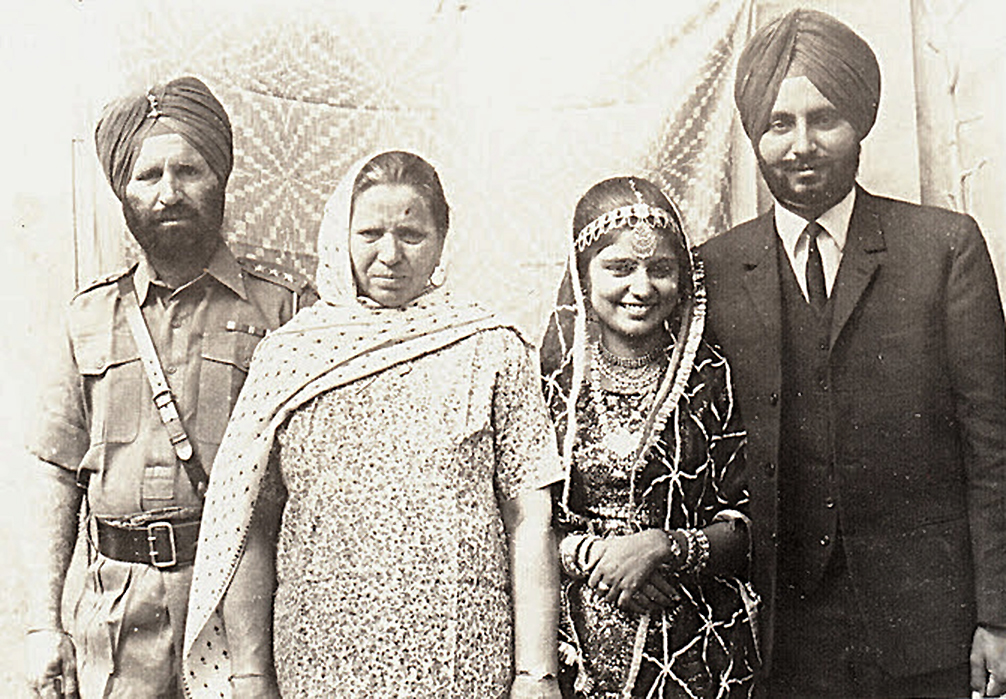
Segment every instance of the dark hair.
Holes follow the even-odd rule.
[[[352,217],[352,207],[358,196],[371,187],[379,185],[407,185],[413,187],[427,202],[437,228],[441,235],[445,234],[449,225],[449,207],[437,172],[426,160],[412,153],[401,151],[389,151],[377,155],[364,165],[354,183],[352,192],[350,217]]]
[[[639,177],[621,176],[607,179],[593,185],[578,201],[573,217],[572,232],[574,239],[582,228],[601,215],[620,207],[641,203],[667,211],[671,216],[674,226],[656,230],[670,240],[679,263],[679,289],[683,295],[691,293],[691,272],[687,244],[677,211],[659,187],[650,181]],[[612,243],[614,238],[614,230],[601,236],[586,249],[577,253],[577,266],[581,284],[586,285],[589,263],[598,252]]]

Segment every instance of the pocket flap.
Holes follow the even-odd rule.
[[[131,335],[111,334],[84,336],[77,338],[74,347],[74,354],[81,374],[92,376],[97,376],[105,373],[109,368],[129,362],[140,360],[139,353]]]
[[[247,372],[255,348],[260,338],[244,333],[227,331],[229,332],[218,332],[206,333],[203,339],[201,355],[204,359],[229,364]]]

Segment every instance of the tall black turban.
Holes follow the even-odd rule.
[[[148,137],[168,133],[178,133],[201,154],[222,184],[226,183],[233,165],[233,141],[231,127],[226,111],[204,83],[195,77],[182,77],[152,88],[147,93],[128,96],[106,106],[95,131],[97,154],[114,193],[121,200],[143,141]]]
[[[829,15],[814,10],[796,9],[758,30],[745,47],[739,59],[735,87],[735,99],[745,131],[752,141],[757,141],[767,129],[772,108],[783,80],[788,77],[806,76],[839,112],[856,130],[860,139],[870,131],[876,118],[880,94],[880,72],[876,57],[866,42],[850,28]]]

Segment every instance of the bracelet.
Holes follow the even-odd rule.
[[[676,570],[681,568],[682,550],[681,546],[677,539],[673,534],[673,532],[668,532],[664,531],[669,541],[670,547],[670,552],[673,559],[671,564]]]
[[[594,544],[598,539],[597,535],[588,534],[577,550],[577,555],[576,562],[579,570],[582,576],[586,576],[589,571],[589,565],[591,558],[590,553]]]
[[[698,573],[705,569],[709,559],[709,552],[710,546],[708,538],[703,529],[697,529],[695,532],[695,541],[698,545],[698,550],[695,561],[692,568],[692,572]]]
[[[246,673],[241,673],[233,674],[228,677],[228,681],[231,682],[238,679],[244,679],[258,677],[266,677],[267,675],[261,672],[250,672]]]
[[[685,559],[678,569],[683,572],[689,572],[694,564],[697,554],[697,545],[694,530],[688,529],[677,529],[683,535],[686,541],[687,549]]]
[[[583,577],[583,572],[578,563],[578,553],[582,544],[586,538],[586,534],[569,534],[564,537],[560,543],[559,548],[560,561],[563,569],[569,577]]]
[[[521,679],[535,683],[555,681],[557,679],[555,674],[551,672],[547,672],[543,674],[535,674],[528,670],[520,670],[515,673],[515,679]]]

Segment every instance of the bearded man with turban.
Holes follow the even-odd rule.
[[[969,696],[969,687],[998,694],[1006,689],[1006,329],[993,266],[979,227],[969,216],[872,195],[855,183],[861,143],[875,122],[880,96],[880,71],[872,50],[853,30],[825,13],[799,9],[758,30],[739,58],[735,94],[740,117],[775,203],[773,209],[710,240],[698,250],[706,265],[710,327],[726,352],[748,434],[748,458],[754,540],[754,583],[764,602],[761,630],[769,696]]]
[[[63,339],[55,348],[54,371],[27,447],[37,465],[32,475],[46,497],[31,526],[44,542],[43,575],[32,587],[26,636],[29,685],[38,697],[180,697],[181,642],[207,472],[244,379],[254,347],[265,334],[291,318],[309,288],[290,272],[235,258],[223,241],[224,191],[233,163],[232,133],[227,113],[203,82],[187,76],[115,102],[105,109],[95,132],[98,157],[122,209],[127,226],[143,252],[139,263],[85,286],[70,302]],[[87,566],[80,595],[65,622],[61,607],[64,583],[78,535],[86,540]]]

